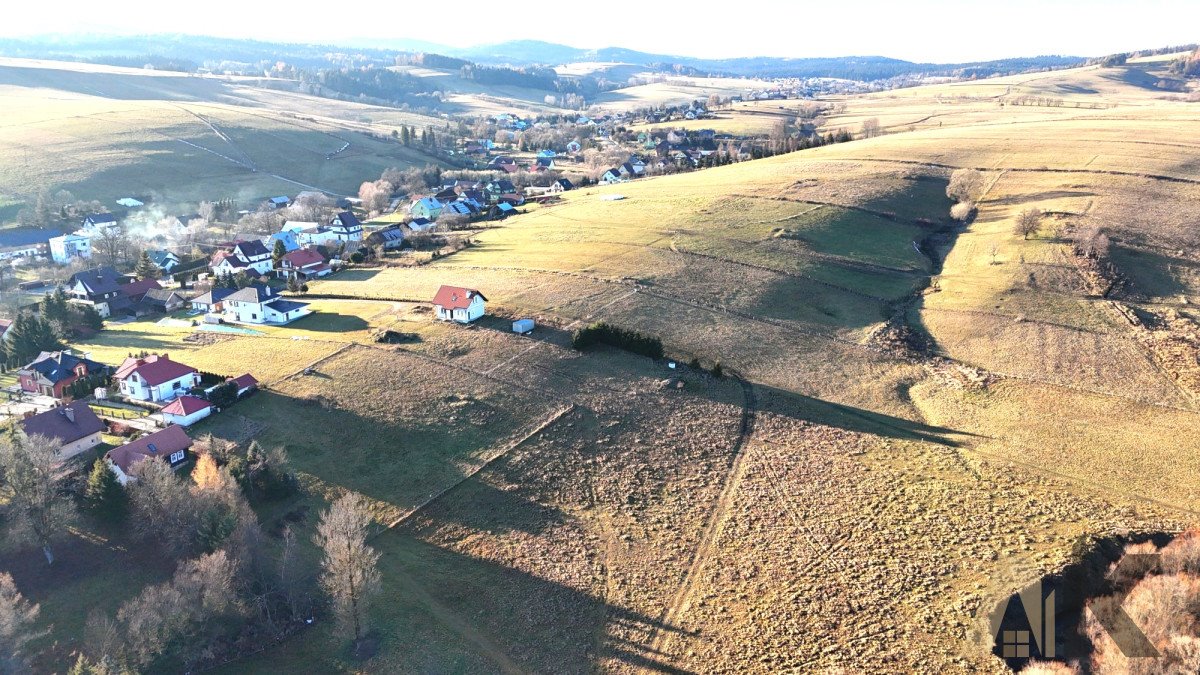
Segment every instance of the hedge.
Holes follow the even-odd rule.
[[[572,347],[577,350],[582,351],[598,344],[604,344],[637,354],[647,356],[654,359],[661,359],[664,355],[663,345],[660,339],[637,331],[623,328],[603,322],[599,322],[576,330],[572,337]]]

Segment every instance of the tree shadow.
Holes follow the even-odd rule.
[[[341,333],[366,330],[370,327],[368,322],[359,316],[343,314],[333,312],[319,311],[308,315],[292,323],[289,327],[308,331]]]
[[[391,531],[373,542],[382,553],[382,575],[393,580],[401,594],[391,601],[411,603],[407,608],[392,607],[381,612],[381,625],[397,625],[397,615],[415,610],[451,629],[446,643],[410,644],[404,631],[381,631],[382,639],[394,653],[429,663],[441,651],[453,652],[465,644],[496,666],[514,666],[527,672],[593,673],[609,658],[631,667],[667,673],[687,672],[671,664],[642,641],[658,631],[681,632],[676,628],[642,613],[614,605],[590,593],[476,556],[454,551],[404,531]],[[634,638],[614,635],[610,627]],[[385,605],[389,598],[380,598],[378,605]]]

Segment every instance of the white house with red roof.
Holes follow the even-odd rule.
[[[195,368],[170,360],[167,354],[142,357],[129,357],[118,367],[114,379],[118,382],[121,393],[133,399],[152,402],[173,400],[186,393],[201,382],[200,374]]]
[[[453,286],[442,285],[439,289],[433,301],[436,318],[440,320],[469,323],[483,316],[485,312],[486,297],[477,290]]]
[[[320,252],[313,248],[301,248],[286,254],[281,258],[276,271],[280,279],[295,278],[301,280],[308,280],[326,276],[331,273],[332,269]]]
[[[212,414],[213,406],[209,401],[192,395],[182,395],[162,408],[160,412],[165,423],[183,426],[188,426]]]
[[[258,381],[249,373],[245,373],[239,376],[226,379],[227,383],[232,382],[236,384],[238,389],[237,393],[239,397],[246,395],[249,392],[258,388]]]

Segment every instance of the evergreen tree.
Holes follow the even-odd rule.
[[[142,280],[152,279],[156,279],[161,275],[161,271],[150,258],[147,251],[143,250],[134,270],[137,277]]]
[[[272,253],[273,266],[276,268],[280,267],[282,258],[286,255],[287,251],[286,246],[281,239],[276,239],[274,245]]]
[[[127,502],[125,492],[114,473],[102,458],[97,458],[94,463],[88,478],[85,490],[85,503],[89,511],[110,520],[116,520],[124,514]]]

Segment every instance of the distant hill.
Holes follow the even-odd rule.
[[[558,44],[533,40],[521,40],[451,51],[452,55],[494,65],[554,65],[571,62],[587,61],[628,63],[666,70],[676,66],[693,72],[764,77],[828,77],[859,80],[879,80],[905,75],[963,74],[982,76],[1044,68],[1058,68],[1084,63],[1084,57],[1054,55],[952,64],[918,63],[880,56],[854,56],[819,58],[747,57],[724,59],[706,59],[675,55],[647,53],[623,48],[581,49]]]
[[[1041,56],[955,64],[916,63],[882,56],[853,56],[822,58],[746,57],[726,59],[710,59],[645,52],[623,48],[582,49],[538,40],[520,40],[467,48],[455,48],[424,41],[400,39],[391,40],[347,41],[338,45],[291,44],[173,34],[129,37],[95,36],[73,36],[68,38],[0,39],[0,55],[33,58],[106,61],[121,60],[117,65],[131,65],[123,60],[155,56],[162,62],[174,60],[196,63],[242,62],[251,64],[284,61],[295,66],[311,68],[353,65],[390,65],[400,53],[428,52],[467,59],[483,65],[551,66],[584,61],[627,63],[655,70],[700,74],[766,77],[827,77],[869,81],[908,75],[986,76],[1082,64],[1086,59],[1074,56]]]

